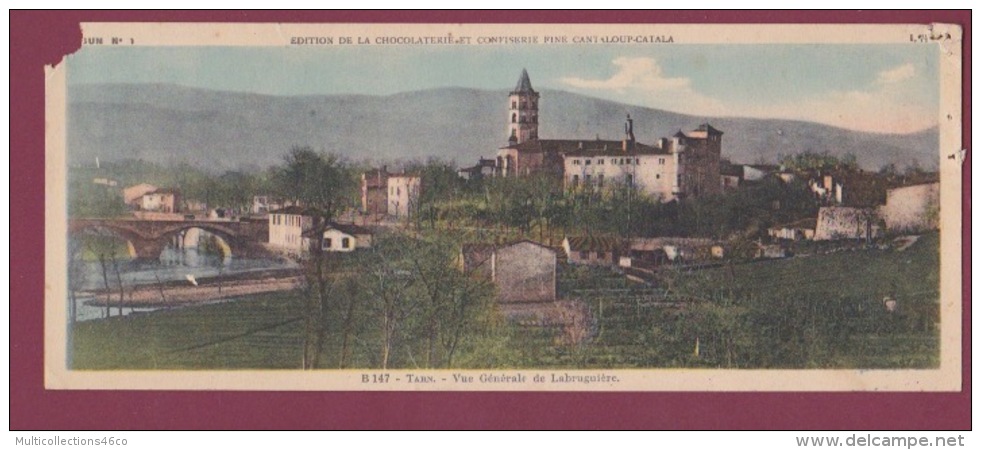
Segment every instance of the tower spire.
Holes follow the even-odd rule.
[[[518,93],[536,93],[532,87],[529,76],[527,70],[523,68],[521,74],[513,92]]]
[[[530,78],[526,69],[522,69],[521,75],[513,91],[509,93],[508,130],[509,135],[508,139],[509,145],[514,145],[531,140],[538,139],[538,110],[539,93],[532,88]]]

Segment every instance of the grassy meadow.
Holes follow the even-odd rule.
[[[861,249],[778,260],[743,263],[696,271],[662,269],[657,288],[627,282],[623,276],[606,269],[564,268],[559,289],[566,297],[588,303],[593,319],[592,338],[578,344],[561,344],[548,329],[517,326],[489,316],[480,332],[466,336],[451,367],[465,368],[641,368],[654,367],[763,368],[936,368],[939,356],[938,298],[939,270],[938,234],[927,234],[906,250]],[[231,302],[194,306],[75,324],[70,348],[73,370],[141,369],[299,369],[303,358],[304,298],[303,291],[259,295]],[[348,324],[331,318],[319,368],[339,368],[343,347],[346,368],[378,368],[381,326],[367,310]],[[396,339],[389,368],[419,368],[424,344],[418,336],[402,335]],[[888,296],[898,301],[896,311],[887,312],[882,299]]]

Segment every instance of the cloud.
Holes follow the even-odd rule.
[[[833,90],[816,95],[806,96],[791,104],[765,105],[755,111],[759,115],[769,117],[785,117],[818,122],[855,130],[885,133],[911,133],[937,125],[936,109],[920,96],[916,95],[916,88],[905,82],[917,76],[916,67],[911,63],[907,63],[878,72],[876,80],[863,87],[849,90]]]
[[[608,79],[588,79],[570,76],[561,78],[560,82],[573,88],[611,93],[617,97],[634,103],[639,102],[647,106],[691,114],[722,114],[724,110],[722,103],[695,91],[689,78],[667,76],[655,58],[643,57],[619,57],[611,61],[619,70]]]
[[[704,116],[731,116],[801,120],[821,123],[854,130],[887,133],[911,133],[935,126],[937,122],[935,106],[924,103],[922,96],[910,95],[916,92],[908,81],[917,77],[917,69],[911,62],[879,71],[874,81],[853,89],[830,90],[819,93],[771,102],[762,98],[752,103],[735,103],[708,96],[696,90],[689,78],[667,75],[657,60],[646,57],[620,57],[611,61],[618,71],[607,79],[593,79],[571,76],[561,78],[560,82],[576,90],[587,91],[614,100],[682,113]]]
[[[587,89],[598,89],[624,91],[628,89],[634,89],[652,92],[680,89],[690,89],[690,80],[686,78],[673,78],[665,77],[661,68],[653,58],[640,57],[636,58],[619,57],[613,60],[613,64],[621,70],[606,80],[592,80],[575,77],[567,77],[560,79],[563,83],[575,87]]]
[[[887,84],[896,83],[910,79],[914,77],[916,73],[914,65],[911,62],[897,67],[879,72],[878,77],[878,82],[882,84]]]
[[[927,107],[910,98],[907,91],[894,88],[890,85],[880,85],[870,89],[826,92],[819,95],[805,97],[796,102],[748,107],[743,111],[748,115],[756,117],[793,119],[816,122],[853,130],[884,133],[909,133],[919,131],[937,125],[935,109]]]

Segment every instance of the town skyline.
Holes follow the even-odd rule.
[[[509,49],[492,48],[442,49],[438,52],[418,47],[297,48],[85,48],[70,57],[68,84],[78,86],[109,83],[170,84],[195,88],[279,96],[346,95],[384,96],[447,87],[487,90],[507,89],[517,67],[528,69],[540,90],[559,90],[630,105],[700,116],[791,119],[819,123],[851,130],[879,133],[913,133],[936,127],[938,106],[937,54],[927,48],[898,45],[670,45],[639,49],[620,46],[578,48],[558,47]],[[378,71],[378,60],[385,60],[386,70]]]

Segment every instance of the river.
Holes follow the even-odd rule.
[[[177,247],[172,245],[164,249],[159,259],[155,261],[140,261],[127,258],[118,260],[119,278],[124,288],[133,286],[172,281],[186,281],[190,284],[189,278],[196,279],[221,276],[230,276],[254,272],[298,268],[297,263],[283,258],[243,258],[224,255],[219,252],[209,251],[205,246],[191,245]],[[82,275],[79,285],[80,291],[102,290],[106,286],[99,261],[86,260],[80,262]],[[106,306],[87,305],[94,297],[90,295],[80,295],[76,300],[76,320],[82,321],[106,318]],[[105,261],[110,289],[116,289],[117,285],[116,273],[110,261]],[[123,315],[139,312],[147,312],[160,308],[135,308],[123,307],[122,311]],[[118,307],[111,307],[112,316],[118,315]],[[230,301],[226,298],[219,301]]]

